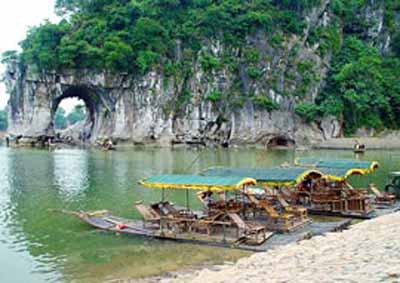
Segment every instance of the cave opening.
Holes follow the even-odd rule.
[[[286,148],[293,147],[295,144],[294,140],[284,136],[278,136],[271,138],[267,143],[267,148]]]
[[[86,142],[90,140],[95,121],[95,106],[88,92],[85,88],[78,88],[74,87],[67,90],[53,101],[52,118],[52,125],[51,125],[57,140],[69,142]]]

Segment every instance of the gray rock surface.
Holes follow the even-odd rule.
[[[200,72],[190,80],[190,89],[193,93],[189,101],[177,108],[176,90],[174,89],[175,81],[166,82],[162,74],[152,72],[139,79],[126,79],[123,75],[115,76],[103,73],[95,74],[83,71],[76,72],[72,71],[61,74],[33,74],[29,68],[21,69],[9,63],[6,75],[7,89],[11,96],[9,104],[9,133],[16,136],[35,137],[54,135],[53,118],[58,105],[62,99],[69,97],[78,97],[84,100],[88,108],[92,122],[91,140],[106,136],[139,144],[153,144],[163,146],[170,146],[176,144],[194,144],[226,146],[233,145],[256,144],[266,146],[273,140],[278,138],[290,144],[294,142],[303,145],[309,145],[336,134],[331,125],[339,125],[338,121],[324,122],[319,125],[306,123],[294,113],[295,98],[282,97],[271,90],[256,86],[259,93],[267,93],[269,98],[279,105],[279,109],[269,110],[258,107],[250,98],[240,107],[233,107],[228,98],[223,98],[216,103],[206,99],[215,84],[206,82],[205,74]],[[220,74],[219,79],[229,83],[229,75]],[[229,90],[229,86],[221,86],[221,91],[225,89]]]

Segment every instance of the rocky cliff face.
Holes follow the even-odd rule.
[[[194,67],[194,76],[186,81],[192,94],[191,98],[183,103],[179,101],[179,83],[170,78],[166,80],[162,73],[154,71],[138,79],[132,79],[124,75],[109,75],[105,73],[95,74],[89,72],[75,71],[47,74],[34,74],[27,68],[21,68],[14,64],[9,64],[6,73],[7,90],[11,95],[9,106],[9,134],[35,138],[54,135],[53,120],[55,111],[61,99],[69,97],[78,97],[84,100],[89,110],[92,125],[91,140],[106,136],[138,144],[154,144],[164,146],[180,144],[195,144],[229,146],[234,144],[287,145],[295,143],[305,145],[339,135],[341,130],[338,122],[334,118],[325,120],[320,124],[307,124],[294,114],[295,101],[288,97],[283,97],[267,87],[254,82],[253,86],[258,93],[268,93],[272,100],[279,106],[278,110],[265,110],[249,99],[244,101],[242,107],[232,106],[232,102],[223,98],[213,101],[206,98],[212,89],[228,90],[231,86],[233,75],[226,70],[222,70],[217,74],[206,74]]]
[[[335,117],[327,117],[317,122],[307,123],[295,114],[295,105],[304,102],[313,102],[323,89],[332,54],[329,50],[321,52],[322,39],[311,44],[309,38],[313,29],[329,27],[332,16],[329,7],[331,1],[325,0],[305,16],[307,24],[303,35],[276,37],[272,40],[261,32],[247,39],[247,45],[239,50],[228,49],[217,41],[204,40],[204,46],[188,68],[189,72],[179,76],[169,74],[164,66],[160,66],[144,75],[110,74],[106,72],[96,73],[85,70],[65,70],[58,72],[37,72],[28,66],[22,66],[14,61],[8,63],[5,80],[10,97],[9,130],[10,134],[36,138],[45,135],[54,135],[53,116],[60,101],[67,97],[81,97],[89,109],[92,126],[90,140],[106,136],[136,144],[154,144],[164,146],[180,144],[196,144],[226,146],[246,144],[273,145],[308,145],[343,135],[341,123]],[[360,17],[371,22],[365,35],[378,43],[383,53],[387,50],[390,36],[383,27],[383,12],[379,1],[372,1]],[[180,60],[183,52],[177,43],[176,60]],[[214,64],[213,68],[206,68],[210,64]],[[226,63],[226,58],[234,61]]]

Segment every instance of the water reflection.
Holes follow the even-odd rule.
[[[25,216],[30,207],[34,188],[38,183],[38,179],[52,179],[48,174],[42,174],[42,170],[46,171],[45,160],[42,162],[34,162],[35,156],[27,159],[25,153],[18,153],[6,148],[0,148],[0,267],[0,282],[28,282],[43,282],[56,280],[62,276],[56,268],[56,264],[52,257],[49,258],[46,252],[35,255],[34,250],[42,247],[42,243],[32,234],[25,227],[29,226],[28,220]],[[36,211],[33,209],[32,214]]]
[[[85,190],[89,187],[88,166],[88,152],[83,150],[60,150],[53,153],[54,163],[54,181],[56,186],[59,190],[60,196],[62,199],[70,201],[79,198],[84,198],[84,194]]]

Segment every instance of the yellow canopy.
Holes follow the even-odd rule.
[[[140,183],[146,187],[150,188],[165,189],[183,189],[187,190],[228,191],[237,190],[241,189],[244,185],[256,185],[256,180],[251,178],[243,177],[230,176],[226,177],[214,176],[185,175],[159,175],[157,176],[153,176],[140,181]]]
[[[258,185],[263,187],[274,186],[289,186],[297,184],[306,179],[316,177],[318,178],[322,176],[322,173],[317,170],[312,169],[308,168],[292,167],[288,168],[255,168],[251,169],[239,168],[235,168],[213,167],[206,170],[201,173],[207,176],[235,176],[250,177],[256,179]]]
[[[332,160],[325,159],[311,158],[301,158],[296,160],[296,164],[300,166],[305,166],[314,168],[322,173],[324,178],[334,181],[344,181],[349,177],[353,175],[364,175],[369,174],[376,170],[379,166],[378,162],[374,161],[370,161],[348,160],[345,159],[341,160],[332,159]]]

